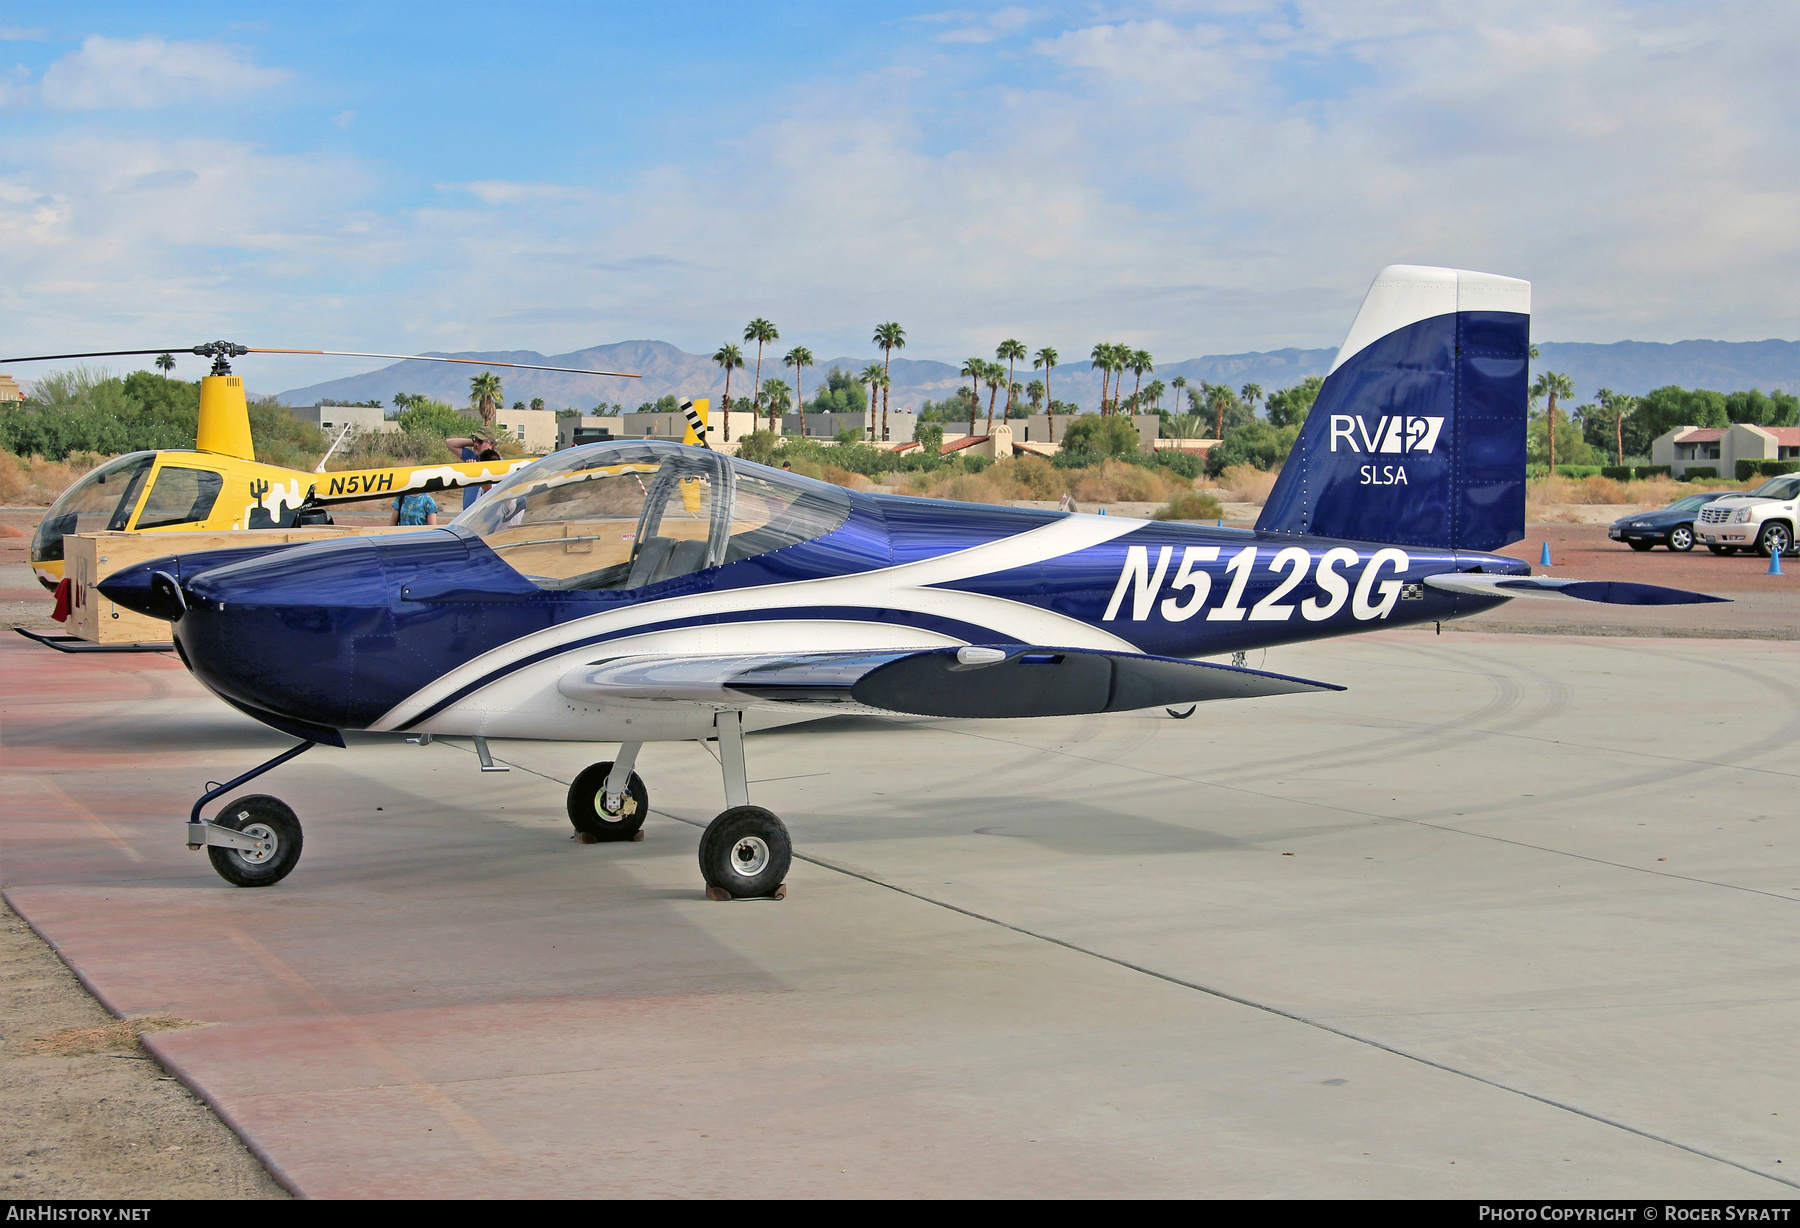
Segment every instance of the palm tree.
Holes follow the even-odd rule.
[[[761,395],[768,398],[770,402],[769,420],[771,433],[778,433],[777,417],[779,412],[785,412],[791,392],[784,380],[772,377],[761,387]]]
[[[1006,370],[996,362],[990,363],[984,362],[984,369],[982,379],[990,388],[990,399],[987,414],[987,434],[992,435],[994,412],[998,391],[1006,380]]]
[[[1091,368],[1101,370],[1103,380],[1099,411],[1103,416],[1107,413],[1109,380],[1110,376],[1112,347],[1110,343],[1102,342],[1095,344],[1090,355]]]
[[[1208,406],[1214,409],[1216,414],[1216,429],[1215,438],[1223,439],[1223,415],[1234,396],[1227,385],[1215,385],[1202,381],[1201,393],[1207,400]]]
[[[753,385],[753,403],[752,408],[753,418],[757,412],[761,394],[761,377],[760,373],[764,344],[780,339],[778,331],[772,322],[758,316],[746,325],[743,336],[745,342],[755,341],[758,345],[758,354]]]
[[[471,385],[470,400],[477,406],[484,428],[492,429],[497,408],[503,401],[502,380],[491,372],[485,372],[469,381]]]
[[[790,350],[783,358],[783,365],[794,369],[796,374],[796,399],[798,403],[798,412],[805,413],[803,386],[803,371],[806,366],[814,365],[814,356],[807,347],[797,346]]]
[[[861,372],[859,377],[870,389],[868,438],[874,442],[877,438],[877,407],[879,391],[887,382],[887,373],[882,365],[872,362]]]
[[[724,411],[724,442],[730,442],[730,421],[731,399],[729,394],[732,370],[741,369],[746,365],[739,347],[734,344],[725,344],[711,357],[713,361],[725,370]]]
[[[1026,347],[1016,339],[1006,339],[996,348],[996,358],[1007,362],[1007,376],[1009,397],[1006,408],[1006,417],[1011,418],[1014,401],[1013,384],[1014,364],[1016,360],[1026,359],[1028,353]]]
[[[1154,371],[1151,354],[1143,350],[1129,351],[1124,366],[1135,373],[1134,392],[1131,401],[1133,412],[1139,409],[1139,398],[1143,374]]]
[[[905,348],[905,330],[896,322],[890,321],[877,326],[873,335],[873,343],[881,347],[884,353],[884,373],[882,401],[881,441],[886,442],[889,437],[888,416],[889,412],[891,379],[891,351]]]
[[[1045,373],[1045,394],[1049,417],[1048,430],[1049,442],[1054,442],[1054,402],[1050,384],[1051,372],[1057,364],[1059,356],[1056,350],[1050,347],[1042,347],[1036,354],[1033,361],[1034,369],[1042,368]]]
[[[1043,381],[1034,379],[1025,385],[1025,392],[1030,402],[1031,409],[1034,414],[1040,410],[1046,393],[1046,387]]]
[[[1178,408],[1183,400],[1183,395],[1187,385],[1187,379],[1183,376],[1177,376],[1170,382],[1175,391],[1175,401]]]
[[[172,353],[165,352],[157,356],[154,362],[155,366],[166,375],[173,370],[175,363]]]
[[[1624,417],[1629,415],[1637,407],[1638,397],[1616,393],[1609,389],[1603,388],[1596,393],[1596,399],[1614,421],[1617,465],[1623,466],[1622,426]]]
[[[1258,403],[1263,399],[1263,391],[1257,383],[1247,383],[1240,389],[1240,394],[1243,400],[1248,406],[1253,416],[1256,411]]]
[[[986,367],[986,361],[978,356],[967,359],[959,374],[971,378],[971,405],[969,427],[969,435],[975,435],[976,417],[979,406],[979,384]]]
[[[1160,400],[1167,390],[1161,380],[1153,380],[1143,388],[1143,396],[1151,405],[1153,409],[1160,412]]]
[[[1534,397],[1541,396],[1547,397],[1548,449],[1549,473],[1555,475],[1555,435],[1557,423],[1557,396],[1568,398],[1573,397],[1573,385],[1570,377],[1559,373],[1546,371],[1539,374],[1529,393]]]

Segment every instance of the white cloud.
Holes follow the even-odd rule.
[[[907,354],[957,359],[1011,336],[1081,355],[1099,338],[1139,344],[1164,358],[1340,341],[1369,278],[1388,262],[1445,263],[1527,277],[1537,283],[1537,336],[1554,340],[1800,336],[1800,122],[1788,83],[1800,36],[1785,0],[1729,12],[1567,0],[1551,14],[1532,4],[1389,1],[1376,7],[1302,3],[1262,12],[1207,6],[1198,18],[1171,7],[1046,33],[1029,44],[1019,86],[984,76],[991,52],[938,45],[934,28],[888,66],[849,80],[803,80],[791,100],[753,99],[767,123],[651,167],[607,167],[599,188],[517,177],[446,183],[428,207],[374,209],[375,167],[195,142],[1,139],[0,318],[44,348],[108,333],[252,337],[346,348],[533,348],[548,352],[645,335],[708,351],[760,314],[821,356],[863,353],[874,322],[899,318],[913,337]],[[268,378],[267,388],[312,383],[333,373],[315,366]]]
[[[84,40],[80,49],[49,66],[38,89],[44,104],[58,111],[83,111],[115,108],[148,109],[183,102],[220,100],[239,97],[285,83],[292,75],[285,70],[260,67],[249,62],[241,49],[214,43],[167,41],[151,35],[128,41],[93,34]]]

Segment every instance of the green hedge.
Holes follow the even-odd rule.
[[[1691,482],[1702,479],[1717,480],[1718,476],[1718,470],[1716,466],[1688,466],[1682,480]]]
[[[1573,479],[1581,479],[1602,474],[1608,467],[1589,465],[1556,465],[1556,473],[1560,476]],[[1541,463],[1533,463],[1527,465],[1527,477],[1533,479],[1544,478],[1549,472],[1548,465]]]
[[[1635,477],[1639,479],[1647,479],[1659,476],[1672,476],[1672,466],[1666,465],[1641,465],[1633,467]]]
[[[1750,480],[1758,476],[1773,477],[1800,471],[1800,460],[1762,460],[1739,460],[1736,464],[1736,475],[1739,481]]]

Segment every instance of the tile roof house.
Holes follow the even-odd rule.
[[[1675,477],[1684,476],[1688,468],[1712,467],[1720,478],[1735,481],[1738,461],[1800,460],[1800,427],[1764,427],[1741,423],[1723,428],[1676,427],[1651,442],[1652,464],[1670,466]]]

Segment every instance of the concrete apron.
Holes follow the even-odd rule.
[[[316,1196],[1789,1196],[1799,1172],[1795,968],[1800,901],[1791,747],[1800,728],[1800,650],[1780,643],[1595,640],[1393,632],[1268,654],[1266,667],[1350,685],[1349,693],[1208,705],[1186,722],[1159,715],[956,724],[846,719],[750,737],[753,799],[784,815],[800,851],[785,902],[706,902],[694,860],[699,826],[722,806],[716,765],[697,745],[648,746],[640,762],[654,810],[644,843],[586,846],[569,841],[561,782],[612,748],[497,743],[512,774],[479,775],[468,746],[363,739],[347,751],[319,748],[248,787],[288,800],[306,825],[306,856],[274,889],[233,890],[180,841],[186,809],[205,783],[245,769],[287,744],[209,697],[169,658],[76,658],[5,642],[0,877],[8,898],[114,1012],[200,1019],[209,1026],[146,1038],[161,1060],[209,1100],[294,1192]]]

